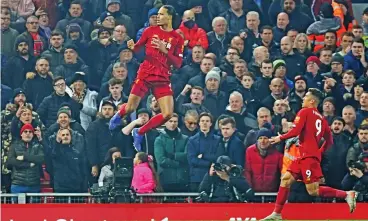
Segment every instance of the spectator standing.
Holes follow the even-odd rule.
[[[82,105],[76,102],[65,92],[66,86],[65,80],[61,77],[55,77],[53,80],[53,84],[54,92],[50,95],[44,98],[37,110],[38,115],[39,114],[41,121],[45,124],[46,128],[50,127],[57,119],[57,113],[62,103],[69,103],[71,107],[71,114],[76,117],[73,118],[80,122],[79,111]]]
[[[57,22],[55,29],[56,29],[60,30],[67,34],[67,29],[69,25],[73,23],[77,23],[80,27],[85,38],[88,40],[90,39],[90,34],[92,30],[92,26],[91,23],[83,18],[83,14],[84,10],[81,1],[77,0],[75,0],[70,3],[70,6],[67,14],[65,18]]]
[[[80,117],[81,125],[85,131],[87,129],[89,125],[96,116],[97,110],[97,96],[99,94],[95,91],[91,91],[87,86],[87,80],[85,74],[82,72],[77,72],[74,76],[71,82],[71,87],[66,90],[70,97],[78,103],[82,105],[82,109],[80,111]]]
[[[11,193],[40,193],[40,178],[41,176],[40,171],[40,167],[44,160],[43,146],[38,142],[42,141],[41,134],[39,130],[35,131],[31,124],[26,124],[20,129],[21,139],[14,142],[11,146],[9,153],[9,158],[7,164],[8,168],[12,168],[12,180]],[[34,140],[34,135],[36,137]]]
[[[16,55],[16,50],[14,47],[15,40],[18,35],[19,35],[18,31],[10,27],[10,20],[11,16],[9,12],[5,10],[1,10],[1,37],[1,54],[5,56],[6,58],[10,58],[12,56]]]
[[[158,168],[158,173],[160,176],[160,181],[164,191],[167,192],[188,192],[188,174],[189,172],[186,147],[187,145],[188,137],[182,134],[178,127],[179,116],[175,113],[172,118],[167,122],[165,124],[165,129],[161,131],[159,136],[155,139],[154,149],[156,161]]]
[[[245,170],[244,174],[251,188],[256,192],[277,192],[280,181],[280,178],[282,166],[282,160],[283,156],[276,149],[271,146],[269,139],[272,135],[271,131],[265,128],[263,128],[258,131],[257,136],[257,143],[250,146],[246,151]]]
[[[51,72],[55,72],[56,67],[62,64],[64,60],[63,47],[64,39],[63,35],[60,31],[56,30],[54,30],[51,34],[50,40],[50,44],[49,49],[45,50],[41,55],[43,57],[47,58],[50,64],[50,68]]]
[[[26,24],[26,28],[27,30],[21,34],[16,38],[15,43],[18,39],[22,39],[25,38],[28,45],[28,50],[29,54],[33,56],[37,56],[41,55],[42,52],[48,48],[48,42],[45,37],[40,35],[39,28],[39,19],[35,16],[32,15],[27,18]]]
[[[78,133],[72,133],[72,130],[66,128],[60,129],[57,133],[50,137],[51,142],[50,143],[52,163],[52,173],[49,169],[53,177],[54,185],[54,192],[59,193],[82,193],[87,192],[87,168],[85,144],[84,139],[82,135]]]
[[[221,17],[217,17],[212,20],[212,25],[213,31],[207,33],[208,40],[209,44],[208,52],[215,53],[216,57],[220,58],[224,56],[227,50],[229,44],[232,38],[231,34],[227,31],[228,29],[228,24],[225,18]]]
[[[212,163],[214,163],[219,155],[218,154],[218,146],[220,139],[220,137],[211,132],[211,128],[213,119],[211,115],[207,113],[202,113],[199,117],[199,123],[200,131],[195,135],[189,138],[187,145],[187,149],[188,153],[187,155],[189,166],[190,176],[189,174],[190,188],[192,192],[197,192],[200,183],[210,167]]]
[[[207,36],[205,31],[196,24],[195,15],[193,11],[189,10],[188,10],[184,12],[181,25],[180,25],[179,29],[183,32],[185,41],[184,42],[184,46],[188,47],[191,50],[194,46],[199,45],[206,50],[207,50],[208,46],[208,41]]]
[[[53,76],[51,72],[49,72],[50,68],[49,63],[47,59],[41,57],[37,60],[35,68],[35,72],[28,72],[26,76],[26,80],[24,81],[23,86],[24,90],[29,102],[33,105],[34,109],[37,109],[45,97],[49,96],[53,91],[53,86],[52,82],[53,82],[52,78]]]
[[[286,36],[281,39],[280,45],[281,49],[281,57],[283,61],[284,59],[286,66],[286,75],[288,79],[293,79],[299,74],[304,73],[305,69],[305,64],[306,58],[298,53],[295,53],[292,46],[292,40],[290,37]]]
[[[147,193],[160,192],[162,191],[162,187],[161,187],[158,175],[156,172],[153,162],[153,157],[143,152],[139,152],[135,155],[134,162],[134,171],[131,185],[134,190],[138,193]]]
[[[280,43],[281,39],[282,38],[287,35],[288,30],[289,20],[288,14],[284,13],[286,12],[280,12],[277,17],[277,21],[276,26],[273,27],[274,39],[276,43]]]
[[[355,40],[354,38],[351,48],[352,48],[350,52],[346,55],[344,57],[344,70],[348,70],[349,69],[353,70],[356,74],[356,79],[365,74],[364,73],[368,66],[367,57],[368,57],[365,51],[364,41],[360,38],[356,38]]]
[[[15,46],[16,55],[9,58],[4,67],[1,71],[2,73],[1,80],[2,78],[2,83],[8,86],[13,89],[20,88],[22,87],[23,83],[26,78],[26,73],[34,71],[36,61],[35,57],[29,52],[29,47],[28,40],[23,37],[16,37],[14,48]]]
[[[188,110],[196,110],[198,114],[200,114],[204,112],[209,112],[207,108],[203,105],[204,95],[204,90],[200,87],[191,87],[190,85],[186,85],[181,94],[177,97],[175,105],[176,109],[180,116],[184,116]],[[191,91],[190,95],[191,103],[184,103],[186,93],[188,92]],[[210,71],[206,76],[211,73]]]
[[[246,12],[244,12],[243,7],[243,0],[229,0],[230,8],[222,14],[220,16],[224,17],[226,19],[228,26],[228,32],[233,34],[237,34],[240,30],[244,28],[246,23]]]

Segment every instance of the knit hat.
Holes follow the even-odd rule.
[[[70,118],[71,118],[70,111],[71,110],[67,108],[63,108],[63,107],[59,109],[57,113],[57,117],[59,117],[60,114],[64,113],[65,114]]]
[[[335,62],[337,62],[341,64],[344,64],[344,60],[343,56],[342,56],[338,54],[337,54],[333,56],[331,62],[331,64]]]
[[[109,105],[113,107],[114,111],[116,109],[116,105],[112,102],[108,100],[103,100],[101,107],[106,106],[104,105]]]
[[[314,56],[310,56],[306,61],[306,65],[307,64],[311,62],[312,62],[316,63],[318,66],[322,63],[321,62],[318,57]]]
[[[333,12],[333,8],[331,4],[326,2],[324,3],[320,6],[320,13],[321,17],[326,18],[334,18]]]
[[[364,9],[363,14],[364,15],[368,15],[368,7]]]
[[[110,4],[117,3],[120,5],[121,5],[121,4],[120,0],[107,0],[106,3],[106,10]]]
[[[77,32],[82,33],[82,30],[79,24],[75,23],[72,23],[68,25],[66,29],[66,32],[70,34],[72,32]]]
[[[323,101],[323,105],[325,102],[329,102],[335,106],[336,106],[335,103],[335,99],[332,97],[326,97]]]
[[[278,67],[282,66],[286,66],[286,65],[285,61],[281,59],[278,59],[274,61],[273,64],[274,69],[275,71]]]
[[[220,68],[216,67],[215,67],[207,73],[205,78],[205,82],[206,82],[210,79],[213,78],[219,81],[221,80],[220,74],[221,72]]]
[[[110,31],[106,28],[104,27],[100,27],[98,30],[98,36],[97,34],[98,38],[102,32],[107,32],[111,35]]]
[[[19,44],[24,42],[27,43],[28,46],[28,42],[26,38],[22,36],[18,38],[17,37],[15,44],[15,45],[17,48]]]
[[[224,156],[219,156],[216,161],[216,163],[225,164],[223,165],[231,166],[232,162],[231,158],[227,156],[222,155]]]
[[[99,18],[99,20],[101,23],[108,17],[113,15],[109,12],[106,12],[106,11],[102,13]]]
[[[148,20],[151,16],[156,15],[158,14],[158,9],[157,8],[153,8],[149,10],[148,15]]]
[[[140,114],[146,113],[146,114],[150,115],[149,111],[147,110],[149,109],[143,108],[139,109],[137,112],[137,116]]]
[[[126,50],[130,50],[130,51],[132,50],[128,48],[127,42],[124,41],[119,48],[119,55],[122,51]]]
[[[261,128],[258,132],[257,135],[257,139],[258,139],[263,136],[268,137],[266,138],[270,138],[272,137],[272,133],[269,129],[265,128]]]
[[[76,52],[79,52],[77,51],[78,49],[78,48],[75,44],[69,43],[65,45],[63,49],[64,49],[64,51],[68,49],[72,49]]]
[[[302,75],[297,75],[294,79],[294,83],[295,83],[300,80],[303,80],[307,85],[307,79]]]
[[[204,1],[202,0],[189,0],[188,3],[187,8],[190,9],[194,8],[195,7],[200,6],[204,7],[205,5]]]
[[[21,135],[24,131],[25,130],[31,130],[34,134],[34,129],[32,125],[30,124],[24,124],[21,128],[20,133]]]
[[[86,74],[83,72],[75,72],[75,73],[71,81],[71,85],[72,84],[77,81],[81,81],[85,83],[86,85],[87,83]]]
[[[22,88],[18,88],[14,90],[13,93],[13,101],[15,98],[16,97],[20,94],[24,94],[25,96],[25,93]]]

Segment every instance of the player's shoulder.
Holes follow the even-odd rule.
[[[150,26],[146,28],[145,31],[145,32],[149,32],[158,30],[159,26]]]

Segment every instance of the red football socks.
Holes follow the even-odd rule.
[[[279,189],[277,196],[274,212],[280,214],[283,208],[286,201],[287,201],[290,190],[289,188],[284,187],[280,186]]]
[[[156,115],[153,117],[144,125],[138,130],[138,134],[143,135],[150,130],[158,127],[165,123],[166,121],[161,113],[157,115]]]
[[[319,196],[329,198],[334,198],[345,199],[347,195],[348,194],[344,191],[335,189],[330,187],[324,186],[320,186],[319,189]]]
[[[122,104],[122,105],[119,111],[119,115],[122,117],[124,117],[126,114],[126,109],[127,103],[126,103]]]

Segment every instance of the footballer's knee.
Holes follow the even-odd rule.
[[[286,172],[281,178],[281,184],[279,184],[283,187],[290,188],[290,187],[294,181],[294,178],[290,172]]]
[[[318,183],[313,183],[311,184],[306,184],[306,189],[307,191],[310,196],[318,196],[319,194],[319,187]]]

